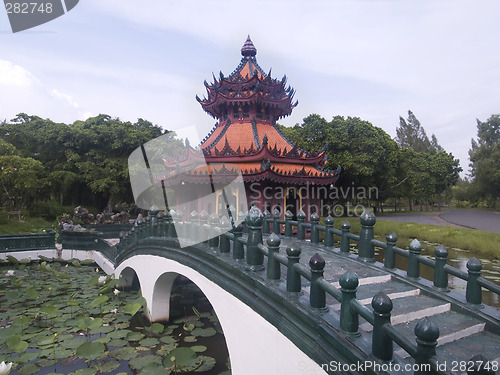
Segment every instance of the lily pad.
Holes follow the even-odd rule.
[[[144,338],[144,334],[142,334],[138,332],[130,332],[126,337],[127,340],[130,341],[138,341]]]
[[[198,345],[196,346],[191,346],[190,348],[193,350],[198,353],[205,352],[207,349],[207,347],[202,345]]]
[[[153,323],[150,327],[146,327],[146,331],[147,330],[155,334],[161,334],[164,330],[164,325],[160,323]]]
[[[99,362],[92,365],[93,368],[101,373],[108,373],[112,372],[117,369],[120,365],[119,361],[113,360],[109,360],[107,361]]]
[[[124,348],[120,348],[112,350],[109,354],[110,356],[119,360],[124,360],[129,361],[134,358],[135,358],[139,355],[138,354],[133,347],[122,347]]]
[[[136,314],[142,306],[140,303],[130,303],[126,304],[123,310],[123,312],[132,316]]]
[[[139,341],[139,343],[141,346],[148,347],[152,347],[158,344],[159,344],[159,340],[155,338],[149,337],[151,338],[146,338]]]
[[[89,307],[92,308],[96,307],[101,306],[109,300],[109,297],[105,295],[101,295],[95,299],[90,303]]]
[[[9,349],[10,348],[13,352],[23,352],[27,349],[29,345],[28,342],[21,340],[20,336],[16,335],[13,335],[6,340],[5,343]]]
[[[210,337],[216,334],[216,332],[214,328],[210,327],[206,328],[195,328],[195,329],[191,331],[192,336]]]
[[[214,358],[206,356],[199,356],[198,359],[201,359],[201,363],[199,367],[194,370],[194,372],[204,372],[209,371],[215,367],[216,362]]]
[[[33,374],[39,371],[39,367],[37,365],[33,364],[27,364],[18,369],[17,371],[22,374]]]
[[[100,343],[93,342],[89,342],[83,344],[77,348],[76,353],[78,357],[87,359],[92,360],[100,357],[104,354],[105,350],[105,348],[104,344]]]
[[[112,332],[109,333],[108,336],[109,337],[113,339],[123,338],[127,336],[128,334],[132,332],[132,331],[124,329],[120,330],[116,330]]]
[[[129,361],[129,365],[132,369],[139,370],[144,368],[152,364],[161,365],[162,363],[162,358],[158,356],[152,355],[145,355],[147,356],[139,357],[135,358]]]

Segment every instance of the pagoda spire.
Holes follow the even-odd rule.
[[[252,41],[251,40],[249,34],[241,50],[241,52],[242,56],[247,57],[252,57],[256,55],[257,51]]]

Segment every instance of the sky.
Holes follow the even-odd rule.
[[[205,94],[204,80],[212,82],[212,73],[229,75],[241,61],[240,50],[247,36],[251,36],[257,51],[257,62],[267,73],[272,67],[272,76],[279,79],[286,75],[299,103],[290,116],[278,122],[291,127],[314,112],[329,120],[336,115],[358,117],[384,129],[391,137],[395,137],[400,115],[406,119],[409,109],[416,115],[429,136],[435,134],[440,144],[460,160],[465,174],[468,170],[468,153],[472,138],[476,137],[476,119],[486,121],[491,115],[500,113],[500,35],[498,29],[499,2],[495,0],[374,0],[276,1],[194,0],[180,1],[158,0],[82,0],[70,12],[50,22],[22,32],[12,33],[5,10],[0,9],[0,120],[9,120],[21,112],[67,123],[104,113],[128,121],[143,118],[170,130],[179,130],[193,125],[202,139],[216,122],[201,109],[194,96]]]

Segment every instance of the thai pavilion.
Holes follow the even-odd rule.
[[[294,90],[290,86],[286,87],[286,76],[279,80],[272,78],[270,70],[267,75],[257,62],[256,57],[257,51],[249,36],[241,49],[242,58],[240,63],[227,78],[221,71],[217,79],[214,75],[212,84],[205,81],[207,95],[202,99],[195,97],[206,112],[218,121],[196,150],[186,143],[188,151],[182,162],[176,161],[177,170],[203,155],[207,166],[187,170],[168,184],[176,190],[178,201],[182,201],[183,189],[178,187],[189,185],[191,189],[210,184],[214,193],[211,199],[184,199],[189,203],[185,210],[188,214],[192,210],[207,210],[209,214],[215,211],[220,215],[226,214],[227,205],[233,205],[239,212],[253,204],[264,210],[273,211],[278,208],[282,217],[287,209],[295,215],[302,208],[309,219],[310,214],[320,210],[322,197],[337,178],[337,173],[323,170],[326,160],[325,151],[313,152],[306,152],[286,138],[277,125],[278,120],[289,115],[299,102],[294,101]],[[238,173],[242,176],[243,184],[229,184]]]

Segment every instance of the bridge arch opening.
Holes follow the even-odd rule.
[[[125,267],[127,268],[124,268],[119,277],[119,281],[118,286],[119,289],[136,290],[141,290],[141,287],[140,282],[138,276],[136,272],[133,268],[129,267]]]

